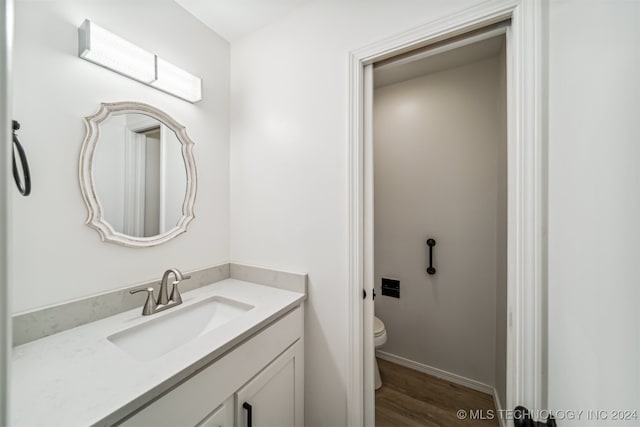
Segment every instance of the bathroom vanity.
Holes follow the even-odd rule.
[[[249,426],[256,425],[302,426],[304,422],[303,375],[303,303],[306,293],[306,276],[229,263],[184,275],[174,267],[164,273],[156,298],[155,282],[125,290],[102,284],[109,292],[14,316],[14,342],[11,395],[11,426],[24,426]],[[141,102],[102,103],[96,113],[85,118],[86,135],[82,147],[79,165],[80,188],[88,210],[87,224],[99,232],[102,241],[140,249],[160,245],[186,233],[194,215],[197,178],[193,146],[184,126],[160,109]],[[211,281],[202,280],[209,273],[219,278]]]
[[[254,424],[302,426],[304,422],[303,375],[304,344],[303,303],[306,294],[230,278],[184,293],[182,306],[150,316],[141,316],[141,307],[55,334],[14,348],[12,396],[12,426],[54,425],[67,426],[243,426]]]

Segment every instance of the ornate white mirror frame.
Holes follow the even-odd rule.
[[[195,160],[192,153],[193,142],[187,135],[185,127],[160,110],[147,104],[135,102],[118,102],[114,103],[102,103],[98,112],[93,115],[84,118],[86,133],[81,152],[79,166],[79,177],[82,194],[90,215],[85,223],[99,232],[102,241],[114,243],[130,247],[150,247],[167,242],[187,230],[187,226],[194,218],[194,207],[197,185]],[[111,116],[125,114],[144,114],[157,120],[173,131],[181,145],[181,149],[186,171],[186,193],[182,208],[182,215],[175,227],[163,233],[149,237],[135,237],[116,231],[112,225],[104,219],[104,211],[96,192],[96,187],[93,174],[96,149],[100,139],[100,125]]]

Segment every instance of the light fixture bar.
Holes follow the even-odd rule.
[[[79,28],[79,56],[84,59],[126,76],[144,83],[149,83],[155,80],[155,55],[102,28],[86,19]]]
[[[168,62],[86,19],[79,28],[79,57],[172,95],[192,103],[202,100],[202,80],[195,76]]]
[[[193,103],[202,99],[202,80],[197,77],[166,61],[159,57],[156,57],[156,80],[150,84],[151,86]]]

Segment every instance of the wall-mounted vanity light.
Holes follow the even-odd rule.
[[[82,24],[79,28],[79,56],[84,59],[187,101],[194,103],[202,100],[202,80],[176,66],[108,31],[87,19]]]

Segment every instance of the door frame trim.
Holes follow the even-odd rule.
[[[373,283],[365,283],[365,271],[373,265],[373,243],[365,240],[365,225],[372,220],[373,212],[365,210],[365,194],[373,187],[372,174],[365,175],[368,167],[365,155],[365,135],[364,66],[430,44],[448,39],[508,19],[512,20],[507,35],[508,196],[507,397],[504,410],[521,404],[536,410],[546,408],[546,281],[546,256],[547,252],[546,229],[546,145],[545,130],[546,118],[543,32],[542,27],[543,2],[527,0],[491,0],[350,52],[349,57],[349,242],[348,260],[349,348],[347,379],[347,397],[348,425],[352,427],[363,426],[365,419],[372,419],[373,415],[364,411],[373,411],[373,401],[366,405],[366,399],[373,399],[373,392],[365,393],[364,378],[374,372],[364,372],[365,345],[372,346],[373,337],[364,337],[364,304],[361,291],[373,289]]]
[[[13,148],[12,139],[12,102],[11,85],[12,57],[14,30],[14,0],[0,0],[0,8],[3,12],[0,19],[0,129],[2,133],[0,137],[0,168],[3,172],[0,182],[0,237],[0,292],[0,396],[4,396],[0,400],[0,425],[9,425],[9,399],[3,398],[9,396],[10,358],[12,344],[11,315],[11,301],[10,281],[11,275],[10,252],[12,235],[10,225],[12,192],[14,188],[13,178],[9,172],[11,168],[11,156]]]

